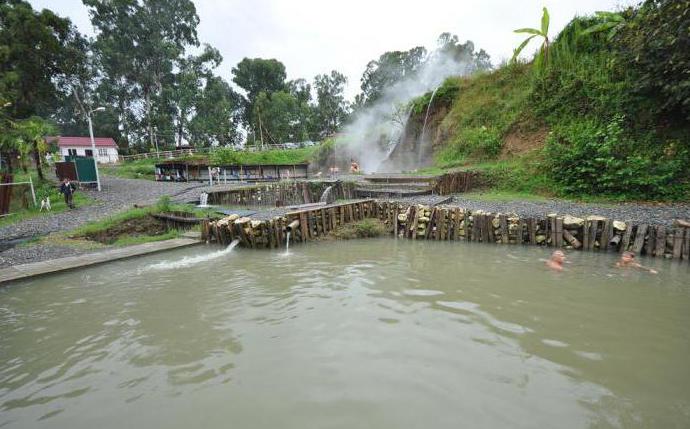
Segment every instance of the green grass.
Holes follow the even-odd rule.
[[[65,211],[69,209],[65,203],[63,195],[58,192],[58,183],[49,181],[39,181],[36,171],[31,171],[27,173],[14,173],[14,182],[24,182],[29,180],[29,175],[32,178],[36,194],[37,206],[33,206],[33,203],[29,186],[21,187],[14,187],[13,194],[13,201],[16,197],[18,192],[22,192],[25,198],[28,202],[29,208],[23,208],[13,203],[10,212],[13,214],[0,218],[0,227],[9,225],[40,216],[47,216]],[[93,204],[94,200],[78,190],[74,195],[73,203],[78,207]],[[47,196],[51,199],[51,212],[40,212],[40,200]],[[44,174],[49,174],[47,168]]]
[[[148,235],[124,236],[120,238],[113,243],[113,246],[121,247],[160,241],[178,238],[182,236],[185,231],[181,231],[176,229],[173,229],[163,234],[152,236]]]
[[[155,159],[142,159],[144,160],[127,161],[121,164],[111,165],[99,165],[99,170],[101,174],[132,179],[140,179],[155,180],[155,164],[161,160]]]
[[[304,148],[280,150],[269,150],[257,152],[239,151],[221,148],[214,151],[209,155],[211,163],[219,165],[237,165],[280,164],[288,165],[309,162],[317,151],[319,146],[313,146]]]

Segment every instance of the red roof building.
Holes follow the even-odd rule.
[[[52,143],[56,142],[60,153],[63,157],[73,156],[96,157],[99,163],[113,163],[118,161],[118,148],[113,138],[107,137],[95,137],[94,140],[96,148],[96,152],[94,155],[90,137],[51,136],[53,137],[46,137],[47,143]]]

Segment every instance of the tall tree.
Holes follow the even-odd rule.
[[[196,29],[199,21],[194,4],[191,0],[82,0],[89,9],[92,23],[97,31],[96,46],[100,53],[108,77],[112,85],[121,87],[115,93],[124,98],[128,96],[139,100],[144,109],[136,116],[146,124],[150,146],[155,147],[156,130],[154,125],[157,120],[171,117],[165,113],[167,107],[155,105],[161,101],[165,84],[172,82],[170,78],[175,61],[179,59],[184,52],[186,47],[198,45]],[[119,103],[134,106],[139,103],[124,99]],[[120,112],[121,116],[125,118],[125,112]]]
[[[244,111],[243,118],[246,125],[256,130],[258,129],[258,118],[254,117],[255,110],[254,108],[255,102],[260,93],[264,92],[268,95],[286,89],[286,73],[285,66],[279,61],[275,59],[249,58],[245,58],[232,69],[233,78],[232,81],[246,92],[246,96],[244,100]]]
[[[203,146],[219,145],[224,146],[235,144],[240,140],[239,127],[241,120],[240,114],[241,100],[240,95],[232,89],[226,81],[219,77],[213,76],[208,79],[202,92],[195,102],[195,114],[189,123],[190,140],[195,144]]]
[[[335,133],[348,115],[349,111],[349,104],[345,98],[344,91],[347,79],[343,74],[333,69],[330,74],[317,75],[314,80],[317,96],[317,111],[318,129],[321,137]]]
[[[59,17],[49,10],[34,11],[30,4],[22,0],[0,1],[0,91],[0,99],[5,100],[3,106],[11,120],[4,123],[18,126],[19,122],[38,115],[45,116],[54,109],[60,95],[65,93],[65,83],[76,70],[84,59],[86,42],[68,19]],[[43,178],[41,163],[40,145],[32,143],[32,149],[39,177]],[[12,150],[17,147],[15,138],[4,139],[2,150]],[[9,130],[0,130],[12,134]]]
[[[387,52],[381,55],[378,59],[369,62],[361,79],[361,88],[362,92],[356,97],[356,104],[360,106],[372,104],[380,98],[384,90],[399,81],[415,73],[422,65],[426,61],[427,55],[427,50],[423,47],[416,47],[406,51],[399,51]]]

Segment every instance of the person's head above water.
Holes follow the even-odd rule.
[[[551,261],[553,261],[559,263],[559,264],[564,262],[565,258],[565,256],[564,252],[560,250],[557,250],[553,252],[551,256]]]
[[[633,252],[629,251],[625,251],[621,256],[621,258],[620,262],[623,264],[629,264],[635,262],[635,255]]]

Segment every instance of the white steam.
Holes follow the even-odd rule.
[[[448,55],[435,51],[426,61],[417,72],[385,89],[381,97],[372,105],[360,111],[353,122],[345,127],[343,131],[345,138],[338,141],[338,156],[354,158],[360,164],[360,168],[366,173],[375,172],[388,157],[400,139],[409,116],[407,106],[411,100],[433,90],[442,84],[445,79],[451,76],[461,76],[469,74],[476,69],[472,62],[458,61]]]

